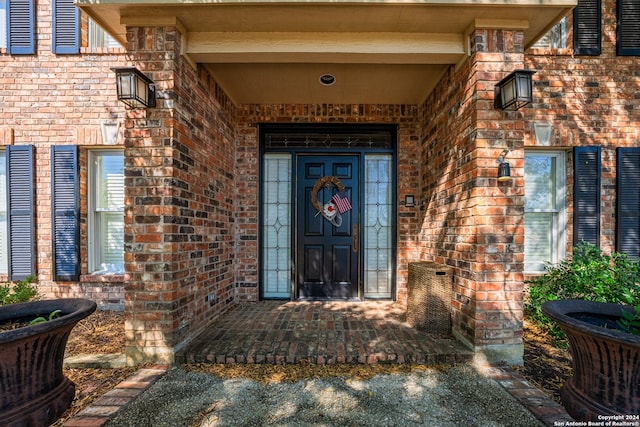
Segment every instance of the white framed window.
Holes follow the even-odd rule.
[[[87,38],[88,48],[116,48],[121,46],[116,40],[103,30],[101,26],[92,19],[88,18],[87,32],[88,30]]]
[[[7,0],[0,0],[0,48],[7,48],[6,39],[6,34],[7,30],[6,25],[6,16]]]
[[[6,158],[6,150],[0,150],[0,274],[8,274],[8,264],[7,215],[7,181]]]
[[[530,151],[525,153],[525,211],[524,215],[525,237],[525,259],[524,268],[525,272],[540,272],[544,271],[545,262],[557,263],[564,258],[565,228],[565,200],[566,196],[565,167],[565,153],[561,151]]]
[[[124,155],[122,150],[91,150],[89,154],[89,178],[88,182],[89,194],[89,233],[88,237],[89,251],[89,271],[95,274],[124,273]]]
[[[541,38],[531,47],[538,48],[559,49],[566,48],[566,18],[562,18],[562,20],[555,25]]]

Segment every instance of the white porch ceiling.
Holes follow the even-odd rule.
[[[275,2],[232,0],[181,1],[177,0],[77,0],[78,6],[123,44],[127,26],[177,25],[183,32],[182,53],[189,62],[204,64],[235,103],[366,103],[415,104],[423,101],[449,66],[462,62],[467,54],[466,35],[474,28],[523,29],[526,47],[531,45],[575,6],[577,0],[494,0],[340,1],[324,2],[283,0]],[[322,86],[318,77],[328,73],[337,77],[334,86]]]

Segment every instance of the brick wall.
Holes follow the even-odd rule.
[[[127,34],[127,49],[137,61],[136,65],[153,79],[159,92],[157,109],[128,111],[125,126],[125,196],[125,269],[130,277],[126,285],[125,327],[127,342],[126,352],[129,363],[137,363],[150,359],[171,362],[176,351],[234,303],[234,246],[236,178],[234,172],[236,154],[233,105],[203,68],[194,69],[180,57],[180,33],[173,27],[129,28]]]
[[[552,127],[552,137],[548,147],[566,149],[581,145],[602,147],[601,204],[601,247],[606,251],[615,250],[615,212],[616,148],[640,145],[640,70],[637,56],[616,56],[616,2],[612,0],[603,1],[602,12],[602,50],[599,56],[574,56],[572,42],[572,14],[567,17],[568,44],[566,49],[530,49],[526,56],[526,68],[538,70],[534,77],[534,103],[525,110],[525,144],[527,148],[541,148],[535,137],[533,123],[550,123]],[[567,194],[566,249],[570,252],[573,240],[573,157],[570,150],[567,157]]]
[[[603,54],[596,57],[574,57],[571,50],[531,50],[524,55],[521,32],[477,28],[471,35],[472,56],[458,68],[452,67],[422,105],[234,105],[203,67],[193,68],[180,57],[180,35],[174,27],[128,28],[126,50],[83,49],[83,55],[52,55],[50,1],[38,3],[38,56],[10,56],[0,50],[0,145],[32,144],[36,147],[37,225],[37,264],[39,288],[45,296],[86,296],[109,308],[122,308],[126,293],[127,353],[132,364],[146,359],[171,360],[172,354],[236,302],[258,300],[258,123],[398,123],[398,200],[410,193],[416,195],[417,208],[398,207],[398,301],[406,301],[407,264],[416,260],[430,260],[453,267],[455,279],[454,320],[455,334],[475,348],[503,349],[502,356],[521,352],[524,182],[523,177],[524,148],[540,148],[533,134],[533,123],[546,121],[554,126],[550,146],[566,149],[578,145],[603,145],[602,247],[613,249],[615,242],[615,147],[637,146],[640,138],[640,75],[636,58],[615,56],[615,0],[603,4]],[[125,149],[126,175],[125,249],[126,277],[88,276],[86,174],[87,149],[103,146],[101,126],[104,121],[123,122],[123,135],[114,147]],[[50,146],[56,143],[81,145],[81,216],[82,278],[78,284],[51,281]],[[126,112],[116,100],[112,68],[132,61],[158,84],[159,108]],[[509,71],[522,67],[536,70],[533,105],[514,113],[493,109],[493,86]],[[507,148],[514,178],[506,184],[496,182],[497,156]],[[567,249],[572,241],[572,158],[568,156]]]
[[[124,108],[116,101],[114,73],[109,68],[127,63],[124,49],[92,49],[82,47],[83,55],[54,55],[51,51],[51,3],[47,0],[38,3],[37,14],[37,55],[8,55],[5,49],[0,49],[0,146],[13,145],[31,145],[35,146],[36,226],[36,241],[37,255],[36,264],[38,290],[43,297],[85,297],[95,300],[101,308],[122,309],[124,300],[123,277],[96,278],[87,275],[87,226],[86,167],[82,174],[81,208],[82,280],[78,283],[52,281],[50,149],[51,145],[80,145],[80,157],[85,159],[89,148],[104,148],[101,125],[105,122],[114,123],[123,122]],[[114,147],[122,149],[123,142],[121,138]]]

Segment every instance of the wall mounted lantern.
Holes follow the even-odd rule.
[[[494,108],[505,110],[516,110],[532,102],[532,75],[536,72],[531,70],[515,70],[497,83],[494,89]]]
[[[509,163],[505,159],[505,158],[509,151],[508,149],[505,149],[498,158],[497,161],[499,163],[497,181],[507,181],[511,179],[510,171],[510,167]]]
[[[116,74],[116,84],[118,101],[121,101],[133,109],[156,107],[156,91],[154,82],[141,72],[134,67],[118,67],[112,69]]]

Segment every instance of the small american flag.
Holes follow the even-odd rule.
[[[341,198],[339,194],[335,194],[332,198],[332,201],[336,206],[340,214],[341,214],[353,208],[350,202],[347,197]]]

